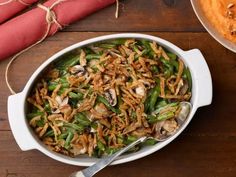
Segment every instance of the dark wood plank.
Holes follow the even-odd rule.
[[[213,79],[214,89],[214,97],[212,105],[204,108],[200,108],[194,118],[186,132],[190,134],[195,134],[227,135],[231,135],[235,136],[236,119],[234,117],[236,114],[236,110],[234,104],[234,100],[236,100],[236,96],[234,92],[236,89],[236,77],[233,77],[236,71],[236,65],[235,54],[227,50],[221,46],[206,33],[160,33],[152,32],[154,33],[147,33],[162,37],[174,43],[185,50],[195,48],[199,48],[205,56],[211,70]],[[80,41],[88,38],[105,34],[111,34],[109,33],[93,33],[74,32],[70,33],[59,33],[53,37],[48,39],[43,43],[32,49],[21,56],[13,65],[10,71],[10,80],[13,86],[18,92],[21,91],[32,73],[39,65],[41,63],[56,52],[63,48]],[[0,104],[1,108],[0,117],[0,130],[10,130],[7,118],[6,108],[7,110],[6,99],[9,94],[4,79],[4,71],[8,60],[1,62],[0,69],[0,83],[1,87],[0,97],[1,99]]]
[[[194,13],[191,5],[189,0],[126,0],[121,0],[120,7],[120,18],[116,19],[114,15],[115,11],[115,5],[109,7],[90,16],[83,20],[79,21],[72,25],[65,28],[64,31],[204,31],[204,29],[199,22]]]
[[[128,163],[120,165],[108,167],[95,176],[100,177],[123,177],[127,176],[132,177],[155,177],[159,176],[164,177],[197,177],[201,176],[208,177],[219,176],[230,177],[234,177],[236,172],[236,150],[236,137],[220,136],[215,136],[211,137],[207,136],[189,135],[183,134],[183,135],[163,149],[153,154],[141,159]],[[0,138],[1,145],[0,148],[0,157],[1,161],[0,166],[0,177],[50,177],[54,176],[61,177],[67,177],[74,171],[83,169],[84,168],[63,164],[52,159],[35,150],[26,152],[20,151],[15,142],[10,131],[2,131]]]

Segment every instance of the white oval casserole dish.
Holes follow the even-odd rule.
[[[185,65],[189,67],[191,73],[192,79],[192,95],[191,102],[193,106],[188,119],[175,135],[163,142],[158,143],[152,146],[148,146],[143,148],[137,152],[124,155],[117,159],[111,164],[119,164],[127,162],[141,158],[150,154],[160,149],[168,144],[172,141],[184,130],[191,120],[196,111],[200,107],[205,106],[211,104],[212,98],[212,81],[209,69],[205,60],[201,52],[197,49],[186,51],[181,50],[181,49],[169,42],[160,38],[148,35],[143,34],[131,33],[124,33],[120,34],[116,34],[103,36],[90,39],[73,45],[62,50],[51,57],[42,64],[33,74],[30,78],[22,92],[8,97],[8,115],[11,128],[15,139],[20,148],[24,151],[35,149],[40,151],[50,157],[61,162],[74,165],[83,166],[89,166],[96,162],[99,159],[86,156],[81,156],[74,158],[63,155],[52,151],[47,148],[34,133],[31,128],[28,124],[26,117],[27,101],[26,102],[27,97],[30,92],[33,85],[35,81],[42,71],[50,64],[61,56],[75,49],[89,44],[112,39],[123,38],[127,38],[144,39],[157,42],[160,45],[164,47],[168,50],[176,54],[184,61]]]

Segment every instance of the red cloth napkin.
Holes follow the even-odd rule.
[[[48,25],[46,21],[46,11],[38,7],[25,13],[7,22],[0,26],[0,60],[8,57],[28,47],[33,44],[42,39],[45,34],[47,30]],[[63,26],[67,25],[88,15],[96,11],[114,3],[117,0],[68,0],[62,2],[54,7],[53,10],[55,12],[56,18],[59,24]],[[47,36],[53,35],[60,28],[54,22]],[[58,0],[50,0],[42,5],[49,7]]]
[[[39,0],[24,0],[20,1],[12,0],[0,0],[0,24],[7,20],[8,19],[12,17],[16,14],[29,6],[29,5],[34,3],[38,1]]]

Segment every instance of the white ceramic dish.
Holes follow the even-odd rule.
[[[10,125],[14,136],[17,143],[22,150],[25,151],[33,149],[37,149],[48,156],[56,160],[69,164],[83,166],[90,166],[98,160],[96,158],[92,158],[85,156],[74,158],[69,157],[50,151],[46,147],[38,138],[30,128],[26,119],[26,108],[27,106],[26,99],[34,82],[39,74],[51,63],[57,59],[64,54],[73,50],[80,47],[96,42],[112,39],[119,38],[129,38],[144,39],[154,41],[163,46],[170,51],[178,55],[190,69],[192,77],[192,95],[191,102],[193,106],[191,112],[187,121],[176,134],[164,142],[157,143],[156,145],[146,147],[137,152],[122,156],[111,164],[119,164],[127,162],[141,158],[150,154],[160,149],[168,144],[172,141],[184,130],[191,120],[196,111],[200,107],[205,106],[210,104],[212,100],[212,82],[210,72],[206,62],[201,52],[197,49],[186,51],[181,50],[181,49],[169,42],[160,38],[148,35],[132,33],[126,33],[122,34],[116,34],[98,37],[87,40],[73,45],[62,50],[51,57],[40,66],[33,74],[27,83],[23,91],[20,93],[8,97],[8,113]]]
[[[211,36],[222,45],[232,51],[236,53],[236,44],[228,40],[221,35],[213,26],[205,16],[203,12],[201,7],[200,6],[199,0],[191,0],[191,3],[195,13],[201,23]]]

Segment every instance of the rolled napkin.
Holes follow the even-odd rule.
[[[10,18],[12,17],[19,12],[23,10],[32,4],[38,1],[39,0],[0,0],[0,24],[4,22]]]
[[[32,46],[42,41],[47,37],[52,35],[56,32],[63,27],[84,17],[98,10],[103,8],[116,2],[116,0],[50,0],[42,5],[39,4],[37,8],[31,10],[21,15],[16,17],[0,26],[0,60],[4,59]]]

